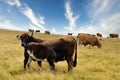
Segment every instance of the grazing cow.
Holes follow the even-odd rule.
[[[27,64],[29,69],[30,65],[30,64],[33,59],[37,61],[42,61],[43,59],[47,59],[48,62],[51,67],[51,70],[54,70],[55,68],[55,67],[54,63],[56,58],[56,54],[54,50],[52,49],[54,48],[43,46],[45,45],[41,45],[40,43],[31,42],[26,45],[22,45],[27,49],[27,52],[29,56],[29,57]]]
[[[68,35],[72,35],[74,33],[68,33]]]
[[[120,36],[116,33],[111,33],[109,34],[110,38],[118,38]]]
[[[44,35],[45,34],[50,34],[50,31],[45,31]]]
[[[80,34],[77,36],[78,44],[83,44],[85,46],[89,44],[89,45],[94,46],[96,45],[98,48],[101,48],[101,44],[100,40],[96,37],[92,35],[88,34],[87,34],[81,33],[83,34]]]
[[[34,29],[28,29],[29,32],[34,32]]]
[[[35,32],[40,32],[40,30],[36,30]]]
[[[100,33],[95,34],[98,35],[96,36],[102,38],[102,34]]]
[[[77,63],[77,43],[74,37],[72,36],[67,35],[67,36],[62,38],[51,40],[47,40],[37,39],[32,36],[31,36],[26,33],[24,35],[23,33],[20,37],[19,34],[17,37],[21,40],[21,44],[22,46],[26,45],[31,42],[36,42],[48,47],[53,47],[57,56],[57,59],[56,57],[55,62],[66,60],[68,65],[68,71],[70,71],[74,68],[72,67],[76,67]],[[24,58],[25,56],[24,63],[24,69],[26,69],[26,66],[28,59],[29,56],[25,47]],[[41,66],[41,61],[38,62],[39,66]],[[73,57],[74,55],[74,59],[73,61]]]

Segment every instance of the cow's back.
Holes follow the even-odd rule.
[[[77,37],[77,39],[80,45],[81,44],[89,44],[90,42],[90,38],[89,34],[79,34]]]

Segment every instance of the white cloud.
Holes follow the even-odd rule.
[[[98,15],[101,15],[103,13],[107,11],[108,8],[108,2],[109,0],[104,0],[104,1],[101,1],[101,0],[93,0],[93,3],[92,3],[92,9],[90,10],[92,13],[91,15],[93,15],[94,17],[97,17]],[[93,10],[92,10],[93,9]],[[93,11],[93,12],[92,11]]]
[[[54,26],[51,31],[53,33],[57,33],[56,29],[55,28]]]
[[[80,17],[78,16],[74,16],[72,10],[71,12],[71,7],[70,3],[71,5],[70,1],[67,1],[65,4],[65,10],[66,8],[65,16],[66,18],[69,22],[69,26],[63,27],[66,29],[70,31],[74,31],[74,29],[76,25],[75,26],[76,22],[76,20]]]
[[[28,24],[34,25],[34,28],[40,29],[39,28],[43,30],[47,29],[45,28],[45,21],[44,21],[45,18],[43,16],[40,16],[38,17],[38,16],[36,16],[36,14],[34,12],[29,6],[27,6],[27,4],[24,3],[24,4],[21,3],[20,0],[6,0],[6,3],[12,6],[17,6],[18,9],[21,11],[22,14],[25,15],[32,22]],[[31,24],[32,23],[32,24]]]
[[[22,13],[27,17],[28,17],[29,20],[36,26],[44,30],[45,30],[45,27],[44,24],[45,26],[44,17],[40,16],[38,19],[35,14],[32,10],[32,9],[27,6],[22,10]]]
[[[109,30],[109,32],[116,32],[117,30],[117,33],[120,29],[119,24],[120,26],[120,13],[115,13],[117,14],[114,14],[104,19],[101,19],[100,23],[102,28],[106,30]]]
[[[119,28],[120,22],[120,11],[118,10],[120,7],[119,3],[120,1],[118,0],[113,0],[115,1],[111,0],[102,0],[104,1],[98,0],[93,0],[89,6],[88,4],[88,11],[87,13],[89,17],[91,20],[90,19],[90,24],[88,24],[84,26],[80,26],[80,32],[84,32],[93,33],[101,32],[105,38],[109,33],[115,32],[118,33],[120,32],[120,26]]]
[[[14,5],[18,7],[22,6],[22,3],[21,5],[20,0],[6,0],[6,4],[7,3],[10,5],[14,6]]]
[[[17,30],[24,30],[21,28],[17,27],[8,20],[6,19],[0,18],[0,29],[4,29]]]
[[[29,28],[31,29],[38,30],[40,29],[35,26],[36,25],[29,24]]]

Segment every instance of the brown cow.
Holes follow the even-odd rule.
[[[95,34],[98,35],[96,36],[102,38],[102,34],[100,33]]]
[[[72,35],[74,33],[68,33],[68,35]]]
[[[50,31],[45,31],[44,35],[45,34],[50,34]]]
[[[74,68],[72,67],[76,67],[77,63],[77,43],[74,37],[72,36],[67,35],[67,36],[62,38],[51,40],[47,40],[37,39],[32,36],[31,36],[26,33],[27,34],[22,34],[20,37],[19,35],[17,36],[21,41],[21,45],[24,46],[31,42],[36,42],[48,47],[53,47],[54,51],[55,50],[57,57],[55,60],[55,62],[66,60],[68,64],[68,71],[70,71]],[[25,59],[24,60],[24,69],[26,69],[26,66],[28,59],[29,56],[25,47],[24,55]],[[41,66],[41,61],[38,62],[39,66]],[[74,61],[73,58],[73,54],[74,56]],[[75,51],[75,56],[74,54]]]
[[[101,48],[101,44],[100,40],[96,37],[92,35],[88,34],[87,34],[81,33],[83,34],[80,34],[77,36],[78,44],[83,44],[85,46],[89,44],[89,45],[94,46],[96,45],[98,48]]]
[[[29,32],[34,32],[34,29],[28,29]]]
[[[110,38],[118,38],[120,36],[116,33],[111,33],[109,34]]]

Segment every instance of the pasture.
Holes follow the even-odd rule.
[[[67,65],[66,61],[56,63],[56,69],[55,71],[51,71],[49,67],[49,65],[46,60],[43,61],[41,70],[40,68],[39,70],[38,67],[37,63],[33,61],[31,64],[30,71],[24,71],[23,66],[23,62],[24,58],[23,51],[24,51],[20,44],[21,43],[16,37],[16,35],[24,33],[25,32],[14,31],[6,30],[2,30],[1,28],[0,33],[0,80],[120,80],[120,39],[115,39],[109,38],[103,39],[102,46],[101,50],[96,47],[89,49],[89,47],[78,46],[78,50],[77,65],[71,72],[67,72]],[[47,39],[53,39],[62,37],[65,35],[55,35],[49,34],[51,35],[46,35],[38,33],[36,33],[35,32],[34,37],[38,38]]]

